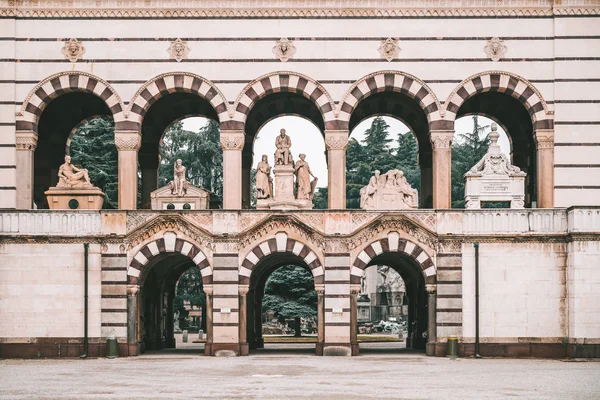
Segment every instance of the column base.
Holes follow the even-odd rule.
[[[323,342],[317,342],[316,345],[315,350],[315,354],[318,356],[323,356],[323,352],[324,344]]]
[[[141,344],[139,343],[129,343],[128,346],[128,355],[131,356],[138,356],[140,353],[141,355]]]
[[[426,348],[426,355],[429,356],[435,356],[436,354],[436,343],[427,343]]]
[[[323,343],[323,356],[353,356],[352,349],[352,345],[349,343]]]
[[[247,356],[249,353],[248,343],[205,343],[205,355],[212,356],[226,356]]]

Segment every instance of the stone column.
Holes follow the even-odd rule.
[[[430,133],[430,138],[433,150],[432,158],[433,168],[433,209],[446,209],[451,208],[451,150],[454,131],[450,130],[432,130]]]
[[[16,131],[16,205],[17,209],[33,209],[34,168],[34,153],[37,146],[38,135],[34,131],[27,132]]]
[[[158,175],[159,159],[158,154],[148,153],[145,154],[142,153],[138,154],[141,175],[141,203],[143,209],[151,209],[151,200],[150,193],[158,188]]]
[[[317,293],[318,299],[318,311],[317,315],[318,333],[318,338],[316,348],[316,355],[323,356],[323,347],[325,339],[325,309],[324,300],[325,290],[324,285],[315,285],[315,289]]]
[[[250,209],[251,200],[252,196],[251,189],[251,175],[253,156],[253,152],[243,152],[242,155],[242,209]]]
[[[238,287],[239,297],[239,333],[240,355],[244,355],[248,354],[247,331],[247,295],[249,291],[249,287],[244,285]]]
[[[537,152],[536,182],[537,192],[537,208],[554,208],[554,130],[546,130],[538,129],[535,133],[535,137]]]
[[[325,130],[325,141],[328,154],[328,209],[346,209],[346,150],[348,143],[349,131],[345,130]]]
[[[262,333],[262,301],[264,296],[264,292],[262,293],[255,292],[254,299],[254,318],[253,323],[254,321],[255,343],[255,348],[264,348],[264,339]]]
[[[138,294],[140,287],[137,285],[127,285],[127,331],[128,353],[129,356],[137,356],[140,352],[138,341]]]
[[[435,356],[435,348],[437,340],[437,331],[436,326],[437,322],[436,315],[437,311],[436,300],[436,285],[426,285],[426,289],[428,293],[428,326],[427,335],[426,354],[429,356]]]
[[[420,168],[421,176],[420,174],[419,208],[433,208],[433,185],[432,162],[432,153],[423,151],[418,154],[418,161]]]
[[[357,298],[359,294],[361,289],[360,285],[351,285],[350,288],[350,340],[352,352],[352,355],[355,356],[359,355],[359,348],[357,336],[358,336],[358,326],[357,322],[358,312],[357,304],[358,306]]]
[[[135,210],[137,206],[138,174],[138,153],[141,143],[141,138],[138,131],[115,131],[115,142],[118,152],[118,201],[119,209],[131,210]]]
[[[220,134],[221,146],[223,150],[223,209],[238,210],[242,208],[242,151],[245,141],[245,136],[243,131],[239,130],[222,130]]]
[[[206,285],[202,288],[206,296],[206,329],[207,337],[205,345],[205,355],[210,356],[214,355],[212,351],[213,335],[213,289],[212,285]]]

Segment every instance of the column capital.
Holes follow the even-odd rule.
[[[352,296],[356,296],[360,293],[361,289],[361,285],[350,285],[350,293]]]
[[[437,285],[433,284],[426,284],[426,291],[427,291],[429,295],[435,295],[437,290]]]
[[[454,130],[431,130],[430,133],[430,139],[433,149],[450,149],[452,145],[453,136],[454,134]]]
[[[534,134],[536,145],[538,150],[543,149],[550,149],[554,148],[554,129],[537,129]]]
[[[138,131],[115,131],[115,145],[119,151],[129,151],[138,150],[141,146],[141,137]]]
[[[138,293],[140,289],[140,286],[138,285],[127,285],[127,295],[133,297],[135,297]]]
[[[245,136],[244,131],[240,130],[225,130],[220,132],[220,140],[221,146],[224,151],[229,151],[234,150],[239,151],[243,149],[245,142]]]
[[[240,285],[242,286],[238,286],[238,291],[239,295],[244,296],[246,296],[248,294],[249,290],[249,286],[245,285]]]
[[[315,290],[318,295],[321,296],[325,294],[325,285],[319,284],[315,284]]]
[[[213,286],[211,285],[204,285],[203,288],[204,293],[208,296],[212,296],[213,292]]]
[[[327,150],[344,150],[347,148],[349,137],[349,132],[346,130],[325,130],[325,142]]]
[[[35,151],[37,146],[38,136],[35,132],[31,131],[16,131],[16,149],[18,150]]]

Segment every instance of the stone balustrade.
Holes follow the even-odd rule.
[[[300,211],[273,211],[267,212],[254,210],[232,211],[215,210],[195,211],[151,211],[147,210],[129,211],[57,211],[39,210],[17,211],[0,211],[0,235],[40,235],[73,236],[101,235],[113,232],[120,234],[133,231],[159,215],[180,215],[208,232],[220,235],[226,232],[233,234],[246,230],[266,219],[271,215],[290,215],[317,231],[327,234],[331,233],[350,234],[359,230],[381,216],[388,218],[395,216],[413,221],[429,230],[442,235],[487,235],[491,234],[512,235],[523,235],[600,232],[600,207],[574,207],[567,209],[523,209],[519,210],[503,209],[457,210],[411,210],[392,212],[366,211],[354,210],[330,212],[326,210]]]

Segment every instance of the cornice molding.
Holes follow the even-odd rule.
[[[495,2],[485,2],[481,0],[310,0],[299,3],[297,0],[264,0],[260,1],[240,0],[98,0],[0,0],[0,16],[5,17],[42,18],[185,18],[328,18],[435,17],[518,17],[529,16],[533,17],[559,15],[600,15],[600,0],[530,0]]]

